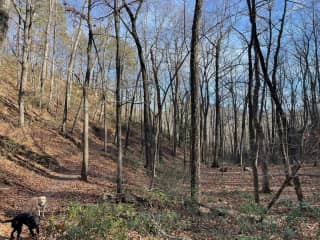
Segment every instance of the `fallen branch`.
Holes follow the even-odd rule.
[[[292,172],[290,176],[286,178],[282,185],[281,186],[278,190],[275,195],[271,201],[268,205],[265,213],[267,213],[275,203],[277,201],[285,187],[289,185],[290,181],[294,178],[301,167],[301,165],[297,165],[292,167]]]
[[[211,213],[212,213],[219,216],[227,216],[234,217],[240,214],[237,213],[239,212],[237,212],[233,210],[229,210],[221,208],[217,208],[217,207],[214,208],[206,205],[202,203],[198,203],[199,207],[201,207],[209,209]]]
[[[240,217],[249,221],[252,223],[257,223],[261,221],[262,217],[257,215],[241,213],[237,211],[220,208],[215,207],[215,208],[210,207],[201,203],[198,203],[199,206],[205,208],[209,209],[211,213],[219,216],[228,217],[234,217],[232,218],[238,217],[238,218]]]

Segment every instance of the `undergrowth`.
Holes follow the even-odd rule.
[[[95,204],[91,204],[84,206],[77,202],[73,202],[69,206],[65,215],[62,220],[62,221],[57,218],[50,219],[50,224],[48,228],[49,236],[60,231],[59,236],[54,236],[58,239],[72,240],[87,239],[127,239],[130,232],[135,232],[142,236],[148,235],[157,236],[162,232],[170,232],[176,229],[183,228],[185,224],[180,215],[176,212],[170,210],[166,210],[159,212],[143,209],[139,209],[136,205],[124,203],[117,204],[111,203]],[[61,233],[61,224],[63,226],[63,230]]]

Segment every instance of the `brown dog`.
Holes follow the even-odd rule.
[[[27,204],[27,211],[31,213],[36,214],[40,217],[42,214],[42,217],[44,217],[44,213],[47,206],[47,200],[46,196],[40,196],[38,197],[34,197],[29,200]]]

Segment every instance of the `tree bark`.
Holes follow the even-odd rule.
[[[218,41],[215,48],[216,51],[215,56],[215,101],[216,99],[215,106],[215,125],[214,144],[214,148],[213,161],[211,166],[215,168],[219,167],[218,159],[219,155],[219,149],[221,148],[222,142],[220,142],[220,133],[221,135],[220,122],[221,118],[220,113],[221,113],[220,108],[220,104],[221,98],[220,100],[219,83],[220,79],[219,78],[219,67],[220,53],[220,49],[221,39],[218,39]]]
[[[253,80],[253,71],[252,54],[253,36],[251,36],[251,39],[248,48],[249,75],[248,90],[248,98],[249,120],[249,134],[250,140],[249,138],[250,150],[250,160],[252,168],[253,178],[254,194],[255,202],[259,204],[259,186],[258,177],[257,164],[259,153],[258,139],[259,137],[258,135],[255,127],[257,110],[257,98],[256,93],[257,95],[257,91],[256,87],[254,93],[252,96]]]
[[[40,79],[40,93],[39,106],[41,110],[43,103],[44,86],[44,83],[47,77],[48,55],[49,57],[49,40],[51,28],[52,14],[53,5],[54,1],[53,0],[49,0],[48,3],[48,20],[45,32],[44,54],[44,55],[42,63],[42,67]]]
[[[56,43],[56,27],[57,25],[56,18],[53,27],[53,44],[52,48],[53,48],[52,54],[50,76],[50,88],[48,104],[48,109],[49,113],[51,111],[51,107],[53,94],[53,90],[55,75],[55,67]],[[55,15],[56,13],[56,8],[55,10]],[[54,4],[55,6],[55,3],[53,3]],[[54,0],[52,1],[54,2]]]
[[[83,128],[83,158],[81,174],[81,180],[86,181],[88,180],[88,174],[89,152],[89,113],[88,92],[90,84],[90,80],[91,72],[93,65],[92,57],[93,35],[91,19],[92,1],[93,0],[88,0],[87,25],[88,23],[88,34],[87,57],[87,67],[85,79],[83,86],[83,115],[84,119]]]
[[[76,124],[78,120],[78,118],[80,114],[83,103],[83,97],[81,97],[79,105],[75,116],[73,122],[72,127],[70,132],[72,135],[75,128]]]
[[[76,34],[75,40],[73,43],[71,53],[68,64],[67,75],[66,87],[65,91],[64,108],[62,123],[61,130],[64,135],[67,135],[67,124],[69,108],[70,101],[71,83],[75,57],[77,48],[78,46],[81,33],[82,21],[82,17],[80,17],[79,24]],[[86,0],[85,0],[82,9],[82,13],[84,13],[85,6]]]
[[[254,44],[255,50],[258,55],[260,63],[262,70],[264,80],[268,86],[272,98],[275,105],[276,110],[276,114],[277,130],[280,142],[280,146],[283,159],[284,169],[285,169],[286,179],[291,179],[293,174],[290,167],[290,160],[288,155],[287,138],[288,123],[286,115],[284,111],[279,97],[277,92],[276,79],[276,74],[278,67],[278,58],[280,50],[281,44],[281,39],[284,27],[284,23],[287,9],[287,0],[284,0],[284,5],[282,15],[280,22],[279,34],[278,34],[274,57],[272,73],[272,77],[270,79],[265,60],[261,49],[256,26],[256,0],[247,0],[248,9],[249,9],[250,20],[252,28],[252,35],[254,40]],[[298,192],[302,194],[301,185],[299,185],[297,180],[294,181],[298,200],[302,201],[303,199]]]
[[[16,85],[18,89],[20,83],[21,65],[21,32],[22,18],[19,14],[18,19],[17,30],[16,35],[17,33],[16,46],[16,54],[19,64],[17,68],[17,78]],[[20,0],[18,2],[18,6],[16,6],[20,9],[21,4]],[[0,46],[2,43],[1,41]]]
[[[136,80],[135,87],[132,99],[129,113],[129,117],[127,123],[126,132],[125,145],[125,149],[127,149],[129,143],[130,129],[132,120],[134,105],[136,97],[138,84],[141,73],[140,70]]]
[[[117,192],[118,196],[122,196],[122,169],[123,167],[122,152],[121,127],[121,70],[120,47],[120,38],[119,34],[120,30],[120,17],[119,15],[120,13],[118,5],[118,0],[114,0],[114,21],[115,25],[116,45],[116,99],[116,121],[117,143],[118,152],[117,175]]]
[[[22,128],[24,127],[24,122],[25,106],[24,97],[25,91],[24,87],[26,81],[27,81],[29,70],[29,61],[31,45],[31,36],[33,19],[34,11],[34,4],[33,0],[27,0],[26,4],[25,13],[25,18],[23,19],[24,25],[24,36],[22,54],[21,75],[20,74],[19,95],[18,101],[19,109],[19,127]],[[19,11],[16,6],[16,9],[20,17],[20,11]]]
[[[248,98],[248,94],[246,94],[244,101],[244,106],[242,114],[241,132],[239,147],[240,165],[243,170],[245,169],[245,164],[243,160],[244,159],[243,154],[244,142],[246,130],[246,118],[247,112]]]
[[[144,0],[140,1],[135,14],[134,15],[132,11],[128,5],[125,0],[123,0],[124,6],[129,16],[131,23],[131,29],[127,26],[126,26],[133,38],[135,42],[137,48],[140,65],[142,76],[143,83],[144,101],[144,138],[145,160],[145,166],[150,174],[152,170],[152,129],[151,125],[150,102],[150,95],[148,75],[144,55],[142,45],[137,32],[136,26],[136,22],[139,11],[141,8],[143,1]]]
[[[193,203],[198,203],[200,199],[200,140],[200,125],[199,94],[199,56],[199,37],[200,21],[202,12],[202,8],[203,0],[196,0],[192,28],[191,48],[190,63],[190,83],[191,105],[191,130],[190,134],[191,138],[190,164],[191,172],[191,199]]]

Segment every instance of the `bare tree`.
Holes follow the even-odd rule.
[[[122,153],[121,127],[121,76],[122,68],[121,70],[120,48],[120,35],[119,37],[120,31],[120,13],[118,5],[118,0],[114,0],[114,21],[115,25],[116,45],[116,59],[115,57],[116,65],[116,121],[117,143],[118,153],[117,176],[117,193],[120,197],[122,194],[122,170],[123,166]]]
[[[75,57],[77,48],[78,48],[79,41],[82,30],[81,31],[83,17],[82,16],[84,13],[85,7],[87,0],[85,0],[82,7],[82,14],[78,17],[80,18],[78,27],[75,34],[75,39],[72,44],[72,48],[68,64],[67,73],[67,79],[66,83],[65,96],[64,107],[62,123],[61,130],[64,135],[67,135],[67,124],[69,108],[70,100],[70,90],[74,65]]]
[[[31,44],[31,40],[32,28],[34,12],[34,1],[32,0],[27,0],[25,6],[25,17],[23,17],[21,12],[19,8],[17,6],[14,0],[12,0],[12,2],[14,6],[16,11],[21,19],[22,19],[24,27],[24,35],[22,53],[22,57],[21,70],[19,88],[19,97],[18,101],[19,107],[19,125],[22,129],[24,126],[24,121],[25,107],[24,100],[25,90],[25,86],[24,86],[28,78],[29,68],[29,64]]]
[[[152,167],[152,129],[151,125],[150,102],[150,95],[148,75],[145,58],[142,45],[138,34],[136,26],[137,18],[141,8],[144,1],[140,0],[135,13],[133,13],[131,9],[125,0],[122,1],[130,19],[131,27],[130,27],[123,21],[126,27],[132,36],[135,42],[137,48],[140,65],[143,83],[144,101],[144,135],[145,157],[145,166],[150,174]]]
[[[85,78],[85,80],[83,84],[83,116],[84,120],[83,127],[83,158],[81,174],[81,179],[85,181],[87,181],[88,172],[89,152],[89,138],[88,140],[89,132],[89,112],[88,93],[90,82],[91,73],[93,66],[92,52],[93,42],[93,37],[91,13],[93,5],[92,0],[88,0],[87,15],[88,34],[87,57],[87,68]]]
[[[44,82],[47,77],[48,55],[49,57],[49,39],[51,31],[52,14],[54,5],[54,1],[53,0],[49,0],[48,3],[48,19],[45,32],[44,52],[44,56],[43,57],[41,73],[40,80],[40,94],[39,105],[41,109],[42,107],[43,102],[44,86]]]
[[[249,78],[248,85],[248,100],[249,120],[250,154],[250,159],[252,166],[253,179],[254,191],[255,202],[259,204],[259,195],[258,172],[257,165],[258,163],[259,149],[258,140],[259,136],[256,131],[258,100],[258,95],[260,83],[258,77],[253,91],[253,87],[254,71],[252,53],[253,43],[254,39],[252,34],[251,39],[249,44],[248,51]],[[257,59],[254,65],[257,66]]]
[[[51,111],[51,107],[53,95],[53,91],[55,76],[55,70],[56,52],[56,42],[57,24],[57,2],[56,4],[55,0],[52,0],[53,2],[54,10],[54,14],[53,31],[53,35],[52,52],[52,56],[50,72],[50,85],[49,96],[48,105],[48,109],[49,113]]]
[[[203,0],[196,0],[194,14],[192,29],[191,47],[190,48],[191,52],[190,59],[190,84],[191,106],[191,131],[190,135],[191,139],[190,162],[191,178],[191,198],[193,203],[198,203],[200,199],[200,150],[200,128],[199,89],[199,59],[199,39],[200,21],[202,12],[202,8]]]
[[[287,12],[287,0],[284,0],[284,5],[282,15],[280,21],[280,25],[275,51],[273,58],[273,66],[270,78],[267,68],[264,56],[260,46],[260,42],[258,37],[256,19],[257,15],[256,6],[256,0],[247,0],[248,9],[249,9],[250,22],[252,27],[251,31],[254,48],[259,59],[262,70],[264,80],[268,86],[270,93],[275,105],[276,109],[276,114],[277,130],[280,143],[280,147],[284,165],[286,177],[286,180],[277,193],[274,198],[268,206],[268,210],[280,195],[285,186],[292,180],[295,186],[297,197],[299,202],[302,204],[303,198],[300,181],[299,177],[296,174],[300,167],[299,163],[298,161],[298,165],[292,168],[290,166],[290,160],[288,155],[287,138],[288,123],[286,115],[281,103],[277,90],[276,79],[277,75],[280,47],[281,49],[281,40],[283,32],[285,19]]]

